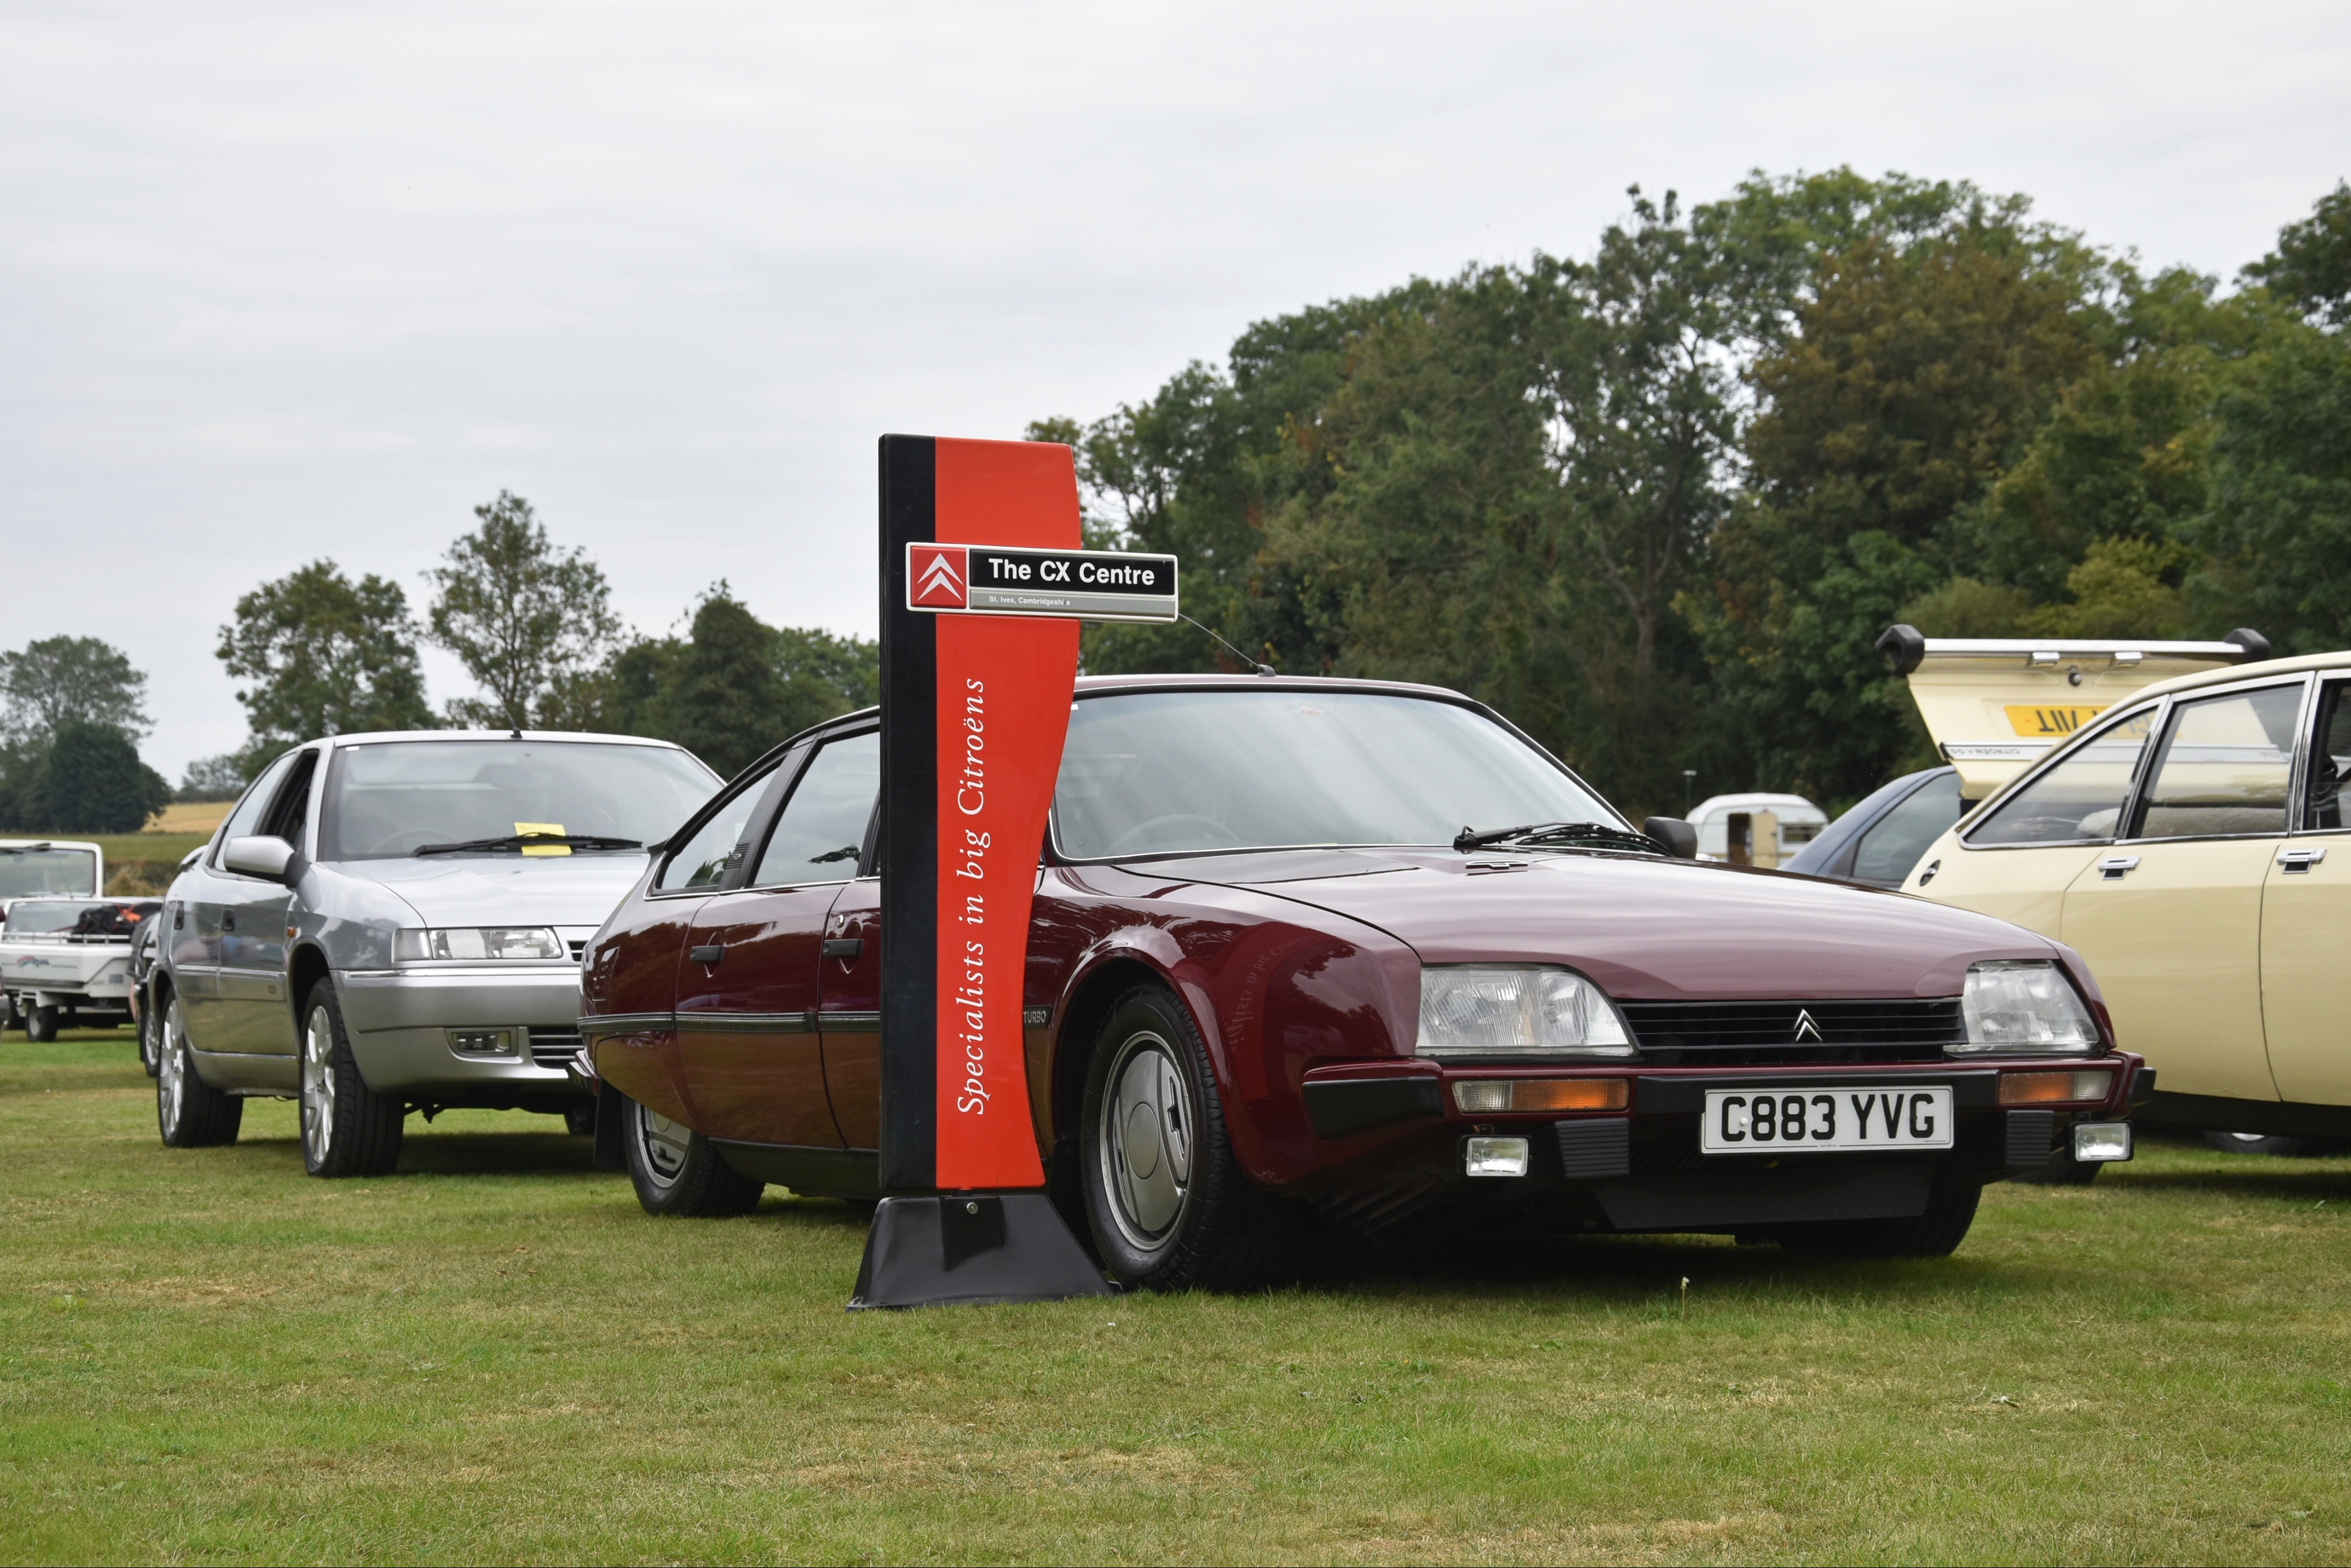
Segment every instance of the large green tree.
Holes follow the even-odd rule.
[[[135,745],[120,728],[110,724],[68,719],[56,728],[47,755],[41,785],[42,827],[47,831],[119,834],[136,832],[172,798],[170,783],[141,760]]]
[[[71,723],[94,723],[113,727],[135,741],[148,734],[149,721],[144,704],[147,674],[134,668],[126,653],[99,639],[62,635],[32,642],[21,650],[0,653],[0,728],[12,742],[45,747],[59,727]]]
[[[462,725],[517,729],[564,716],[578,702],[565,689],[608,659],[621,634],[621,622],[611,608],[609,586],[601,570],[580,549],[558,549],[527,500],[503,490],[492,502],[475,507],[479,527],[451,544],[443,565],[423,574],[435,589],[428,617],[430,640],[455,653],[486,695],[451,703],[450,716]]]
[[[253,738],[235,770],[249,774],[253,758],[322,735],[431,727],[435,720],[427,704],[416,645],[417,630],[399,585],[371,573],[353,581],[331,560],[321,559],[239,597],[231,623],[221,628],[215,653],[233,678],[244,683],[237,691]]]

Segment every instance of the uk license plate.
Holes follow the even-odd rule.
[[[1953,1091],[1948,1086],[1838,1086],[1812,1089],[1708,1091],[1701,1131],[1701,1151],[1707,1154],[1948,1149],[1954,1145]]]

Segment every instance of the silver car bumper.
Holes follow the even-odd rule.
[[[570,1065],[579,1047],[579,971],[575,965],[491,967],[338,972],[336,985],[354,1058],[368,1086],[380,1092],[512,1091],[585,1093],[591,1086]],[[507,1049],[502,1054],[459,1049],[460,1036],[504,1032]]]

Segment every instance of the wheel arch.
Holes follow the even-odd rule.
[[[1053,1037],[1050,1078],[1050,1153],[1056,1155],[1076,1142],[1088,1068],[1100,1030],[1118,998],[1138,984],[1152,983],[1165,988],[1189,1014],[1192,1010],[1174,977],[1130,949],[1107,952],[1080,974],[1062,1002]]]
[[[287,974],[289,1019],[297,1039],[301,1035],[303,1010],[311,991],[319,981],[330,976],[331,968],[322,950],[314,944],[306,942],[297,946],[289,956]]]

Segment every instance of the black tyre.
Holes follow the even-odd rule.
[[[641,1205],[649,1214],[706,1218],[747,1214],[757,1206],[766,1183],[733,1171],[708,1138],[623,1096],[623,1146],[629,1172]]]
[[[1081,1177],[1089,1233],[1104,1270],[1124,1284],[1160,1291],[1244,1288],[1262,1281],[1279,1263],[1289,1238],[1290,1207],[1251,1185],[1231,1148],[1207,1056],[1186,1011],[1165,988],[1144,984],[1129,991],[1113,1006],[1090,1059],[1080,1118]]]
[[[142,1067],[151,1079],[159,1076],[162,1060],[162,1034],[161,1019],[153,998],[151,995],[142,1004],[138,1018],[138,1031],[140,1053]]]
[[[572,1135],[593,1136],[596,1129],[597,1105],[591,1101],[565,1106],[562,1113],[568,1133]]]
[[[33,1042],[50,1042],[57,1040],[59,1029],[58,1009],[53,1006],[35,1006],[25,1013],[27,1040]]]
[[[2310,1157],[2333,1153],[2343,1145],[2335,1141],[2291,1135],[2278,1135],[2214,1131],[2206,1131],[2202,1135],[2207,1144],[2224,1152],[2284,1157]]]
[[[305,1004],[300,1039],[298,1113],[305,1168],[310,1176],[325,1178],[386,1175],[395,1167],[403,1138],[404,1105],[376,1093],[366,1085],[352,1056],[331,981],[322,979],[314,986]]]
[[[13,995],[0,992],[0,1032],[8,1029],[23,1027],[23,1019]]]
[[[1804,1224],[1780,1227],[1775,1234],[1784,1248],[1806,1253],[1853,1258],[1938,1258],[1950,1255],[1966,1237],[1978,1209],[1981,1188],[1972,1184],[1935,1187],[1924,1214],[1910,1218]]]
[[[244,1101],[204,1085],[198,1073],[182,1021],[177,998],[168,999],[162,1019],[162,1054],[156,1081],[159,1132],[167,1147],[186,1148],[234,1145],[239,1133]]]

